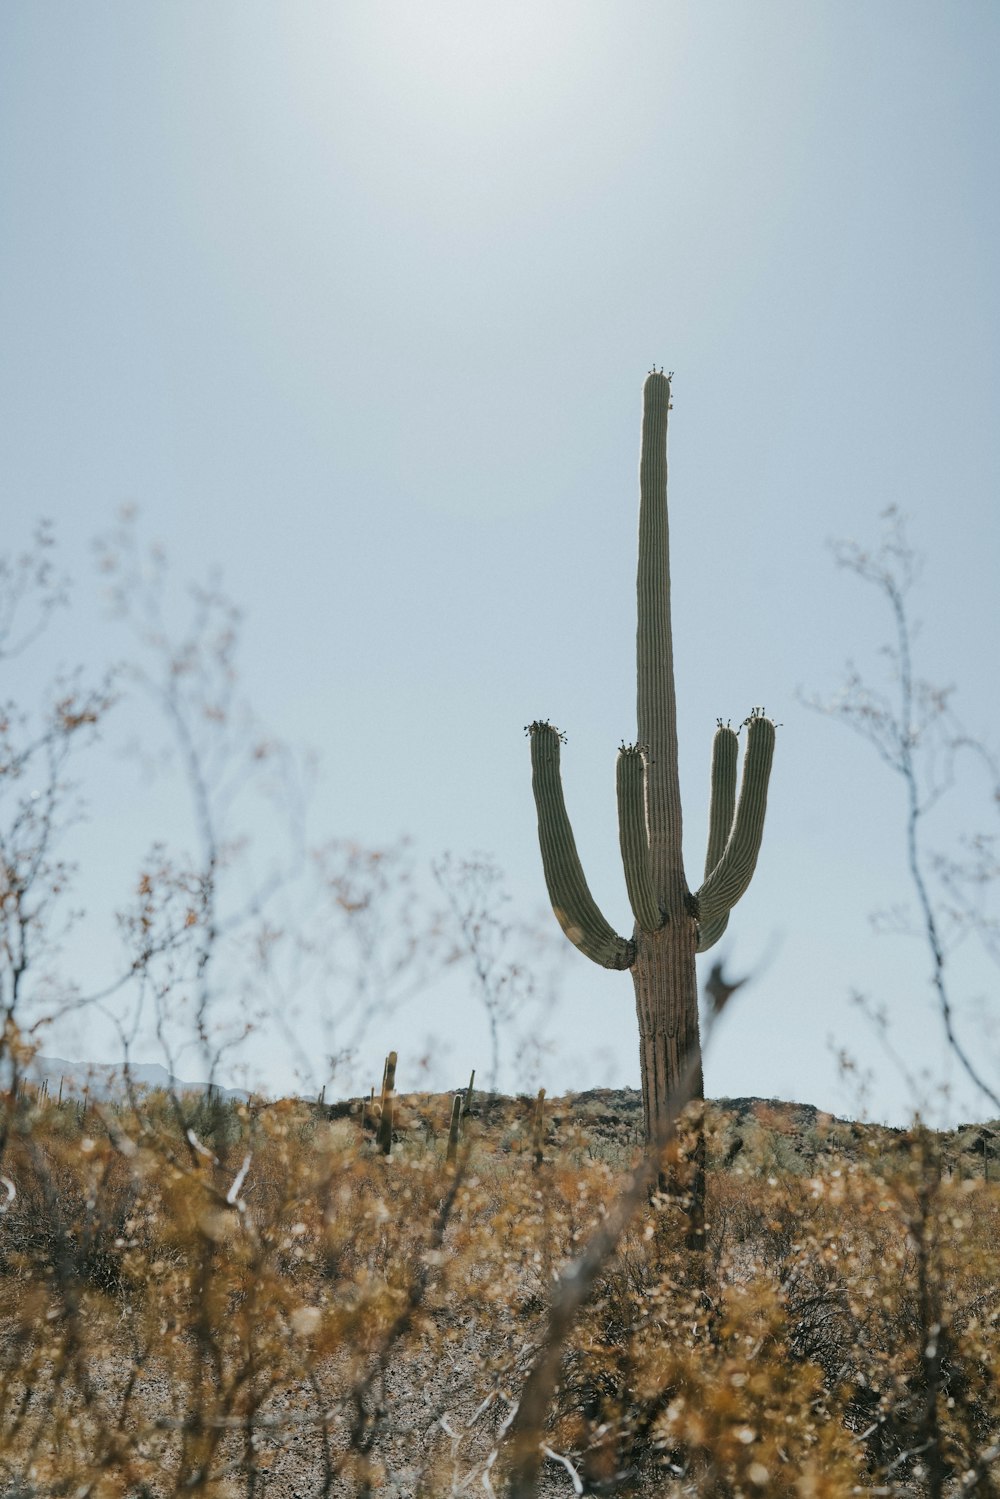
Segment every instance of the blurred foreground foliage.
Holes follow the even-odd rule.
[[[4,1495],[434,1495],[504,1491],[506,1431],[543,1332],[551,1290],[620,1192],[634,1151],[635,1122],[619,1095],[552,1102],[542,1163],[536,1164],[534,1101],[485,1098],[466,1116],[458,1164],[446,1163],[451,1096],[400,1098],[392,1156],[380,1154],[366,1109],[144,1093],[97,1107],[31,1095],[5,1096],[4,1210],[0,1218],[0,1474]],[[653,1199],[624,1232],[566,1346],[548,1422],[538,1493],[797,1495],[995,1493],[1000,1406],[998,1355],[1000,1200],[989,1132],[942,1135],[850,1125],[813,1112],[746,1101],[709,1110],[709,1248],[704,1262],[684,1252],[682,1208]]]

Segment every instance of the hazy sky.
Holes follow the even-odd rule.
[[[709,1093],[777,1095],[850,1111],[858,1099],[837,1072],[837,1046],[878,1070],[870,1110],[899,1118],[912,1097],[849,1002],[856,989],[888,1009],[892,1038],[914,1069],[949,1075],[920,943],[871,932],[870,912],[907,901],[902,787],[844,727],[804,710],[796,692],[833,693],[850,656],[874,678],[889,622],[875,595],[831,563],[829,538],[877,539],[883,508],[898,503],[927,562],[914,601],[926,674],[957,687],[956,706],[972,732],[996,739],[1000,196],[1000,11],[990,0],[730,3],[378,3],[14,3],[0,9],[0,460],[6,545],[21,547],[38,516],[51,517],[77,591],[71,625],[52,631],[49,658],[98,665],[114,647],[101,620],[90,543],[125,502],[138,506],[140,535],[163,544],[177,580],[218,567],[244,613],[243,685],[276,735],[321,754],[309,834],[382,846],[410,833],[420,857],[487,851],[506,874],[512,917],[532,919],[545,905],[523,724],[547,716],[570,735],[563,759],[567,801],[592,890],[619,930],[630,925],[614,813],[614,753],[635,734],[634,582],[640,387],[653,362],[675,371],[670,480],[674,628],[689,877],[701,868],[713,726],[761,704],[781,723],[761,864],[720,948],[734,973],[770,961],[721,1029],[706,1063]],[[632,984],[568,950],[540,1079],[550,1088],[639,1082]],[[131,837],[152,807],[176,830],[187,813],[118,758],[110,727],[104,772],[89,772],[95,854],[80,890],[95,971],[104,957],[98,912],[137,867]],[[367,1034],[360,1063],[366,1078],[391,1044],[412,1058],[433,1035],[439,1084],[488,1065],[485,1023],[476,1000],[443,983]],[[992,831],[989,783],[973,775],[934,831]],[[966,946],[956,956],[956,1000],[995,1003],[997,974]],[[293,1076],[284,1044],[268,1036],[249,1055],[277,1088]],[[319,1034],[308,1006],[293,1026],[322,1077]],[[96,1022],[46,1047],[108,1047]],[[1000,1050],[969,1029],[976,1052],[1000,1074]],[[959,1087],[956,1112],[985,1108]]]

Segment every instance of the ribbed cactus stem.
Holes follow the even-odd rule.
[[[628,969],[633,958],[633,946],[617,934],[603,916],[592,896],[585,878],[566,810],[560,775],[560,733],[545,721],[536,721],[529,726],[534,792],[538,816],[538,829],[546,884],[555,915],[567,937],[586,955],[602,966],[613,969]]]
[[[736,800],[738,749],[738,735],[731,727],[720,722],[713,743],[710,791],[709,833],[704,873],[706,877],[712,872],[724,853],[732,826]]]
[[[709,831],[704,873],[706,879],[715,868],[724,853],[732,826],[735,809],[738,753],[738,735],[729,725],[723,725],[720,720],[713,744],[711,777]],[[699,922],[698,951],[706,951],[722,936],[728,924],[729,910],[710,923]]]
[[[629,900],[638,925],[648,931],[656,931],[663,923],[663,917],[656,899],[651,867],[646,802],[646,759],[639,747],[622,745],[617,762],[617,786],[620,845]]]
[[[456,1161],[460,1136],[463,1096],[459,1093],[453,1098],[446,1158],[448,1163]]]
[[[638,739],[647,757],[647,797],[652,874],[657,902],[669,915],[676,915],[686,892],[682,853],[682,829],[670,599],[669,535],[667,501],[667,431],[670,402],[670,380],[654,370],[645,380],[640,467],[640,501],[637,582],[637,701]]]
[[[709,927],[729,912],[748,888],[755,868],[762,840],[768,787],[775,741],[775,725],[759,713],[747,721],[747,738],[740,794],[732,827],[724,852],[696,895],[699,920]]]
[[[393,1050],[387,1055],[384,1067],[381,1097],[381,1108],[377,1139],[377,1145],[382,1154],[390,1156],[392,1146],[395,1079],[397,1060],[397,1053]]]
[[[539,1088],[534,1111],[533,1132],[534,1167],[538,1169],[544,1164],[544,1140],[545,1130],[544,1111],[545,1089]]]

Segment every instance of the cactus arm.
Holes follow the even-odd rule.
[[[620,843],[627,890],[632,909],[639,926],[648,931],[656,931],[662,926],[664,919],[655,895],[649,853],[649,841],[646,808],[646,768],[643,754],[639,746],[627,746],[622,744],[617,763],[617,785]]]
[[[708,844],[704,872],[706,880],[721,859],[726,847],[733,823],[736,801],[738,738],[736,732],[720,721],[713,743]],[[697,951],[706,951],[722,936],[728,924],[729,914],[728,909],[713,922],[699,924]]]
[[[545,880],[555,915],[566,936],[587,956],[600,965],[610,969],[628,969],[634,959],[634,944],[619,936],[602,915],[588,888],[565,807],[559,768],[560,734],[551,724],[537,720],[529,726],[533,778],[532,782],[538,818],[538,828]]]
[[[722,936],[727,928],[731,909],[727,909],[722,915],[707,923],[699,923],[696,952],[700,954],[710,949]]]
[[[736,802],[738,737],[734,729],[720,722],[713,743],[709,828],[709,834],[704,874],[706,878],[711,874],[725,851],[732,828]]]
[[[696,894],[699,920],[706,931],[731,909],[748,888],[756,863],[762,839],[768,785],[773,755],[775,732],[774,723],[756,712],[747,722],[748,734],[739,800],[730,834],[723,854]]]

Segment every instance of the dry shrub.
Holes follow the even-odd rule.
[[[117,1113],[50,1106],[12,1112],[4,1169],[16,1192],[0,1220],[0,1478],[9,1494],[445,1494],[502,1484],[504,1427],[542,1333],[554,1280],[584,1245],[620,1191],[620,1174],[585,1150],[551,1141],[541,1170],[482,1126],[455,1173],[419,1128],[386,1159],[363,1139],[357,1124],[290,1101],[263,1109],[152,1099]],[[549,1424],[544,1493],[570,1492],[572,1469],[585,1492],[811,1495],[953,1493],[999,1430],[996,1261],[1000,1228],[1000,1190],[989,1181],[947,1178],[935,1137],[919,1133],[901,1141],[890,1164],[880,1137],[875,1158],[839,1156],[819,1175],[713,1169],[709,1178],[709,1251],[703,1264],[683,1250],[683,1213],[656,1199],[621,1238],[567,1347]],[[967,1492],[991,1493],[986,1471]]]

